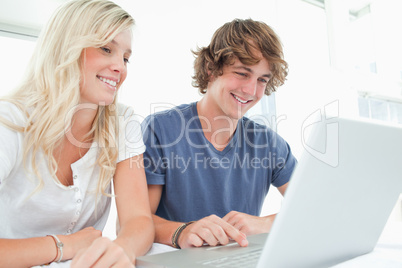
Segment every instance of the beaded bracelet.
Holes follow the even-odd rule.
[[[178,244],[178,240],[179,236],[184,229],[189,225],[195,222],[193,221],[191,221],[187,223],[184,223],[177,228],[172,237],[172,246],[178,249],[180,249],[180,246]]]

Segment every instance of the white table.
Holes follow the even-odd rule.
[[[374,250],[368,254],[363,255],[331,267],[334,268],[354,268],[358,267],[371,268],[402,268],[402,222],[398,221],[389,221],[385,227],[377,244]],[[176,250],[172,247],[156,243],[154,243],[153,246],[147,255],[161,253],[169,251]]]
[[[358,267],[373,268],[402,268],[402,222],[398,221],[389,221],[385,227],[375,248],[371,253],[360,256],[334,266],[331,268],[354,268]],[[166,252],[175,250],[177,250],[169,246],[163,245],[158,243],[154,243],[151,249],[147,254],[148,255]],[[70,267],[71,261],[60,263],[52,263],[51,265],[42,267],[59,268],[65,268]]]
[[[337,265],[333,266],[333,268],[353,268],[357,267],[374,268],[384,267],[391,268],[395,267],[402,268],[402,222],[398,221],[389,221],[385,227],[379,240],[376,246],[373,251],[368,254],[363,255],[347,261]]]

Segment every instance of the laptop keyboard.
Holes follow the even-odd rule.
[[[257,264],[263,248],[259,248],[254,250],[243,253],[238,254],[236,255],[228,256],[217,259],[207,261],[201,264],[211,267],[229,267],[234,268],[239,267],[243,268],[250,267],[256,267]]]

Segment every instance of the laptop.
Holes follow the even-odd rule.
[[[303,125],[302,141],[304,146],[304,151],[296,168],[293,173],[280,210],[269,234],[261,234],[248,237],[249,247],[242,248],[234,242],[224,246],[192,248],[136,258],[138,267],[170,267],[174,268],[187,267],[258,267],[328,267],[366,253],[373,250],[402,189],[402,128],[385,124],[334,117],[314,120]]]

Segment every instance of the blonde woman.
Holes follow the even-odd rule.
[[[72,267],[88,267],[133,266],[136,256],[143,254],[151,247],[154,236],[154,230],[148,200],[145,175],[142,165],[142,154],[145,150],[139,125],[134,118],[132,110],[116,103],[116,94],[127,75],[127,66],[131,53],[131,28],[134,23],[132,17],[113,2],[102,0],[75,0],[66,3],[58,9],[43,30],[23,81],[13,94],[1,100],[0,105],[0,267],[24,267],[45,264],[73,259]],[[101,231],[105,225],[110,207],[112,177],[120,229],[114,242],[102,237]]]

